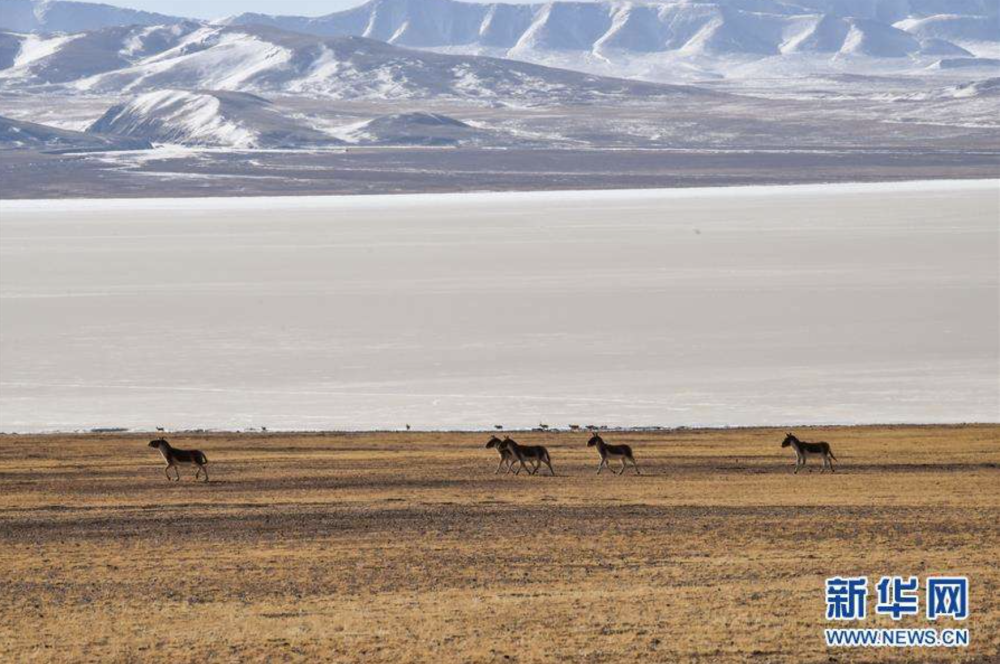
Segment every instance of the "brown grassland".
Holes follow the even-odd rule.
[[[482,433],[263,434],[167,435],[176,446],[201,448],[210,458],[211,483],[196,483],[187,467],[180,482],[168,482],[147,435],[0,435],[0,662],[271,662],[294,661],[391,662],[1000,662],[1000,425],[965,426],[834,427],[796,430],[804,440],[828,440],[840,461],[837,474],[792,473],[792,452],[779,446],[784,431],[772,429],[694,430],[606,435],[607,441],[632,443],[644,475],[596,476],[597,455],[581,433],[518,433],[516,440],[549,446],[558,477],[493,475],[498,458]],[[840,574],[924,576],[949,572],[970,576],[971,615],[962,625],[943,619],[937,627],[963,626],[972,632],[969,649],[830,650],[823,645],[825,577]],[[865,627],[926,627],[923,615],[894,622],[882,616],[866,619]]]

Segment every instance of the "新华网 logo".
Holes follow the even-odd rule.
[[[868,618],[869,596],[874,595],[873,609],[875,615],[887,616],[896,622],[908,616],[921,616],[921,601],[926,621],[937,621],[943,618],[963,622],[969,615],[969,586],[967,577],[955,576],[928,576],[922,587],[917,576],[882,576],[874,586],[874,592],[870,594],[869,579],[865,576],[837,576],[826,579],[826,609],[825,616],[828,621],[862,621]],[[969,645],[969,632],[966,628],[928,627],[887,629],[881,628],[835,628],[826,630],[827,645],[833,647],[963,647]]]

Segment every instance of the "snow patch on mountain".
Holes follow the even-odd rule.
[[[440,114],[425,112],[410,112],[380,116],[373,119],[348,125],[332,130],[333,134],[346,141],[354,144],[385,145],[455,146],[466,143],[483,141],[492,138],[489,133],[454,118]]]
[[[68,43],[83,35],[66,35],[51,37],[46,37],[33,34],[20,35],[17,50],[8,67],[0,71],[0,78],[24,78],[31,75],[32,65],[37,62],[48,58],[61,50]]]

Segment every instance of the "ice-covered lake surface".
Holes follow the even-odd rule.
[[[321,429],[468,428],[586,425],[643,426],[996,421],[1000,418],[1000,180],[729,189],[440,195],[386,197],[2,202],[0,214],[0,430],[9,431],[67,430],[113,427]]]

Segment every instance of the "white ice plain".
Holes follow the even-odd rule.
[[[725,189],[289,199],[3,202],[0,211],[0,430],[22,432],[110,427],[325,429],[524,427],[538,425],[730,425],[824,423],[997,421],[1000,416],[1000,181]]]

